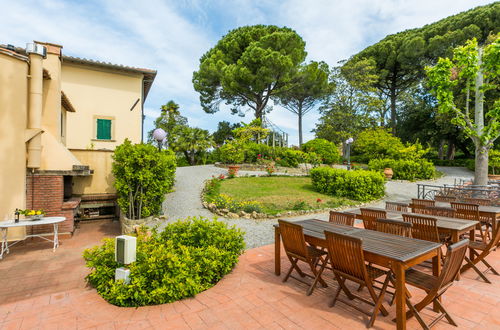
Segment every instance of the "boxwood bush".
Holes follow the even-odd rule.
[[[405,159],[396,160],[392,159],[374,159],[369,162],[369,169],[377,171],[382,171],[386,168],[392,168],[394,174],[393,179],[406,180],[427,179],[432,179],[435,175],[435,168],[432,162],[422,159],[407,160]]]
[[[98,293],[108,302],[115,305],[133,307],[168,303],[193,296],[213,286],[225,275],[231,271],[238,261],[238,257],[244,250],[243,234],[240,230],[221,222],[200,217],[196,217],[183,220],[167,225],[163,232],[159,233],[155,230],[148,232],[141,230],[137,237],[137,261],[127,266],[131,272],[131,281],[128,285],[121,281],[114,281],[115,268],[122,266],[114,262],[114,239],[105,239],[101,245],[84,251],[84,258],[91,271],[87,278],[88,282],[97,289]]]
[[[318,138],[311,140],[302,145],[302,150],[308,153],[313,152],[320,156],[322,163],[327,164],[339,163],[341,158],[337,145],[329,141],[322,139]]]
[[[358,170],[354,171],[349,171],[342,169],[337,169],[326,167],[319,167],[311,170],[310,173],[314,189],[319,192],[331,195],[350,198],[361,201],[367,201],[383,197],[385,193],[385,181],[384,177],[381,173],[373,171]]]

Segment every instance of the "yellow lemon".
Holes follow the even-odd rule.
[[[43,213],[41,211],[37,211],[36,213],[37,215],[41,215]]]

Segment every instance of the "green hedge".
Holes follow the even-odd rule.
[[[310,173],[313,186],[316,191],[330,195],[345,197],[361,201],[367,201],[383,197],[385,193],[385,180],[383,175],[378,172],[361,170],[351,171],[326,167],[319,167],[311,170]]]
[[[302,145],[302,150],[307,153],[312,152],[318,154],[321,158],[321,163],[327,164],[340,163],[341,157],[336,144],[333,143],[324,139],[317,138],[312,140],[311,140]]]
[[[167,225],[162,233],[158,233],[154,230],[150,233],[142,232],[137,235],[137,261],[127,266],[131,273],[131,281],[128,285],[114,279],[115,268],[122,266],[114,262],[114,239],[105,239],[102,245],[84,251],[84,257],[87,267],[91,268],[91,272],[87,277],[88,281],[106,301],[114,305],[132,307],[161,304],[167,303],[193,296],[215,285],[222,277],[230,272],[236,264],[239,256],[244,250],[243,232],[224,223],[199,217],[200,218],[190,218]]]
[[[370,161],[368,165],[370,170],[382,171],[386,168],[392,168],[394,174],[393,179],[406,180],[427,179],[432,179],[435,175],[435,168],[432,162],[428,161],[424,159],[406,160],[402,159],[398,160],[390,159],[375,159]]]

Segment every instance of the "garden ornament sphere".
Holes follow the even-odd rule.
[[[166,133],[163,129],[159,128],[158,128],[153,131],[153,137],[156,141],[160,142],[164,140],[165,139],[167,134]]]

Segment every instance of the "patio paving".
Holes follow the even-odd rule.
[[[86,286],[84,277],[87,272],[81,254],[84,248],[95,245],[102,237],[116,235],[118,230],[115,223],[83,225],[72,238],[63,240],[60,248],[54,254],[47,243],[30,243],[13,249],[0,263],[0,329],[147,329],[151,328],[170,329],[330,329],[335,328],[364,329],[368,317],[341,303],[330,309],[328,305],[337,286],[329,272],[325,274],[329,288],[317,288],[311,297],[305,296],[306,285],[291,279],[286,283],[281,282],[282,277],[274,276],[274,245],[268,245],[248,250],[242,255],[236,268],[214,287],[192,298],[169,304],[136,308],[121,308],[106,303],[93,289]],[[469,271],[444,296],[443,302],[458,323],[460,328],[491,329],[500,329],[500,276],[488,275],[494,284],[487,284],[478,280],[473,272]],[[389,307],[390,316],[386,317],[379,315],[374,328],[392,329],[396,325],[391,321],[395,315],[393,307]],[[487,260],[500,269],[500,251],[496,250]],[[442,320],[434,329],[458,329]],[[408,321],[408,328],[421,328],[415,319]],[[422,297],[422,293],[417,290],[411,290],[414,300]],[[282,261],[282,271],[288,269],[289,263],[284,257]],[[428,308],[423,316],[435,315]]]

